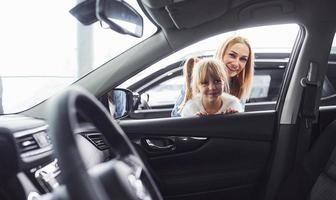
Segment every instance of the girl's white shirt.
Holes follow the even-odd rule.
[[[184,107],[181,112],[181,116],[184,117],[195,116],[197,112],[206,112],[202,104],[202,99],[201,95],[198,95],[187,101]],[[238,98],[227,93],[223,93],[220,97],[221,97],[222,101],[223,102],[221,108],[214,114],[223,114],[229,108],[236,110],[239,112],[243,112],[243,109],[239,99]]]

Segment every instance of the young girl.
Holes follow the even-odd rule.
[[[187,62],[184,69],[185,70],[184,74],[186,75],[186,93],[184,101],[182,104],[180,109],[182,118],[183,117],[198,115],[206,115],[241,112],[244,111],[238,98],[229,94],[229,89],[228,76],[226,71],[224,71],[225,68],[223,63],[218,60],[212,58],[210,59],[195,60],[195,58],[190,58]]]
[[[224,62],[230,81],[230,94],[235,96],[239,99],[241,104],[244,110],[245,103],[249,96],[252,86],[254,70],[254,54],[251,48],[250,44],[247,39],[239,36],[234,36],[228,38],[222,42],[218,48],[216,53],[214,57],[219,60]],[[180,109],[182,101],[187,98],[186,95],[186,91],[187,83],[181,89],[180,94],[177,100],[171,113],[171,117],[180,117]]]

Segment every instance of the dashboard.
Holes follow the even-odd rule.
[[[0,155],[1,159],[0,172],[0,199],[7,200],[23,199],[34,200],[39,199],[40,195],[50,192],[60,185],[62,177],[62,173],[58,165],[57,157],[54,153],[50,136],[48,132],[48,125],[46,121],[38,119],[17,115],[9,115],[5,116],[0,116]],[[105,161],[111,159],[111,155],[109,146],[105,138],[89,123],[83,122],[75,132],[77,144],[85,164],[88,169],[97,164]]]

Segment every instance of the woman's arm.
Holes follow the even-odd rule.
[[[244,110],[239,100],[235,100],[231,101],[228,105],[228,109],[226,109],[226,113],[231,113],[240,112],[244,112]]]
[[[179,108],[184,98],[185,94],[185,87],[183,86],[180,91],[180,93],[174,105],[173,109],[171,113],[171,117],[181,117],[181,115],[179,111]]]
[[[242,112],[244,112],[245,111],[246,99],[240,99],[240,103],[243,110]]]
[[[242,106],[241,101],[236,97],[232,95],[225,93],[224,93],[222,97],[222,99],[224,103],[224,109],[225,109],[224,113],[229,113],[244,112],[244,110]]]

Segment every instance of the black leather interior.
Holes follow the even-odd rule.
[[[270,157],[275,128],[276,114],[275,110],[265,112],[255,112],[240,114],[211,116],[205,117],[181,118],[167,118],[147,120],[129,120],[121,121],[120,124],[126,133],[137,146],[137,149],[145,159],[147,164],[154,176],[165,199],[175,200],[182,199],[257,199],[258,195],[258,190],[261,186],[267,171],[267,165]],[[201,145],[183,152],[179,151],[180,146],[176,146],[176,149],[162,154],[154,154],[147,149],[140,141],[145,138],[166,138],[173,136],[186,138],[184,146],[191,145],[187,141],[187,137],[206,138],[206,141]]]
[[[316,141],[313,141],[312,147],[305,155],[302,162],[296,163],[293,169],[284,182],[278,194],[278,199],[294,199],[298,200],[302,199],[325,200],[336,199],[336,178],[335,174],[336,145],[336,121],[332,121],[326,126],[322,123],[320,129],[323,130],[319,135]],[[334,109],[323,109],[320,113],[320,119],[324,122],[328,122],[327,118],[333,117],[336,113]],[[320,130],[314,129],[318,132]]]

